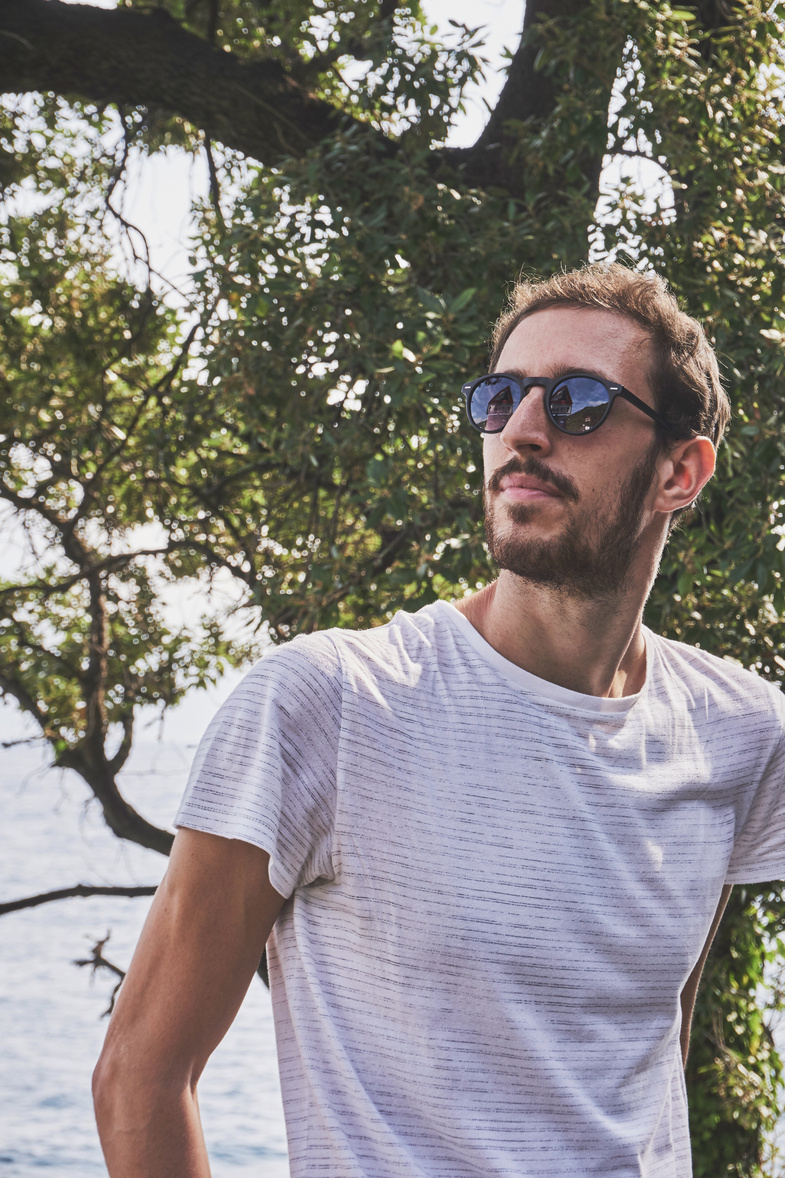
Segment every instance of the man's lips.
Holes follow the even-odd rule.
[[[577,502],[579,498],[578,490],[573,481],[563,473],[552,470],[534,455],[529,455],[523,461],[518,457],[513,457],[493,473],[488,480],[486,490],[487,494],[502,494],[510,501],[529,501],[563,498],[571,502]]]
[[[562,498],[561,494],[553,484],[548,484],[530,476],[515,474],[504,476],[500,481],[499,490],[508,500],[526,502],[540,500]]]

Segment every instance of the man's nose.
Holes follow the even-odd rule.
[[[545,391],[543,386],[531,386],[507,422],[499,437],[505,447],[514,452],[520,452],[533,449],[539,452],[549,452],[552,445],[552,433],[554,428],[548,417],[544,403]]]

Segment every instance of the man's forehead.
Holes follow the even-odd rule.
[[[604,309],[569,305],[539,309],[524,317],[515,327],[503,346],[498,367],[505,371],[522,372],[526,369],[526,374],[556,377],[577,369],[592,370],[612,380],[624,382],[621,373],[615,370],[621,363],[637,370],[648,370],[652,346],[650,337],[643,327],[633,319],[618,312]],[[538,364],[538,373],[532,372],[531,363]]]

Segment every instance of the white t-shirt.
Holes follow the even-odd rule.
[[[287,899],[268,948],[292,1178],[688,1178],[691,1169],[684,1081],[679,1050],[680,992],[699,957],[724,884],[785,878],[785,696],[739,666],[646,632],[647,678],[641,693],[616,700],[582,695],[537,678],[499,656],[454,607],[441,602],[367,632],[329,631],[295,639],[259,662],[214,719],[198,751],[177,824],[254,844],[270,853],[270,882]]]

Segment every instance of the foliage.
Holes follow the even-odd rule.
[[[785,943],[782,938],[785,916],[781,885],[735,888],[704,972],[701,1001],[696,1008],[687,1071],[695,1178],[716,1178],[721,1174],[741,1178],[752,1174],[771,1173],[772,1156],[760,1128],[772,1131],[779,1114],[775,1096],[782,1088],[782,1067],[761,1002],[765,993],[771,1005],[782,1008],[781,972]]]
[[[671,540],[646,618],[659,631],[733,658],[783,684],[785,469],[782,440],[785,254],[781,4],[652,4],[642,0],[529,0],[524,36],[486,135],[470,150],[443,146],[466,85],[481,70],[478,35],[459,26],[449,46],[426,27],[416,6],[321,0],[264,4],[169,0],[160,11],[228,61],[284,71],[291,84],[341,115],[323,134],[279,120],[280,151],[272,162],[221,149],[173,105],[88,103],[47,93],[6,103],[0,172],[9,200],[0,274],[9,313],[0,323],[0,374],[4,395],[0,492],[39,554],[0,589],[0,686],[34,717],[60,763],[83,773],[115,831],[165,851],[168,840],[124,804],[116,779],[131,746],[134,714],[145,701],[167,706],[272,640],[320,627],[369,625],[442,596],[460,596],[492,576],[479,529],[480,446],[463,425],[459,386],[485,367],[485,343],[505,289],[520,268],[543,274],[593,255],[657,269],[707,325],[722,358],[736,418],[713,485]],[[696,1175],[761,1174],[782,1071],[758,1007],[766,955],[778,950],[785,903],[774,887],[738,891],[707,967],[689,1073]],[[121,195],[129,154],[170,148],[210,154],[212,199],[197,210],[190,288],[173,301],[148,266],[142,237],[122,219]],[[189,625],[175,623],[166,599],[192,585],[232,589],[234,604]],[[643,193],[624,168],[639,158],[660,171],[662,194]]]

